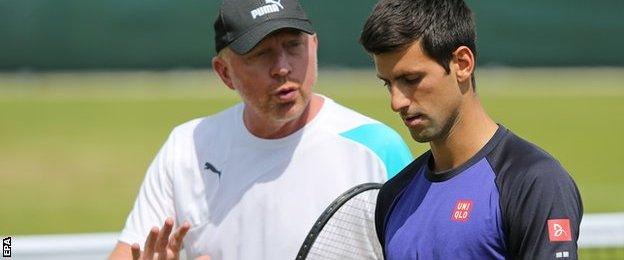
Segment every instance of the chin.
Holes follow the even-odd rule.
[[[418,131],[414,129],[409,129],[410,133],[410,134],[415,141],[421,143],[427,143],[435,139],[436,135],[431,131],[427,129]]]
[[[286,122],[295,120],[301,117],[304,111],[304,107],[300,104],[297,102],[295,103],[290,104],[287,106],[283,106],[279,108],[278,109],[274,114],[274,118],[277,120]]]
[[[282,104],[277,108],[277,114],[279,118],[284,120],[289,121],[297,119],[303,115],[310,102],[302,97],[298,97],[295,101],[290,103]]]
[[[412,139],[419,143],[427,143],[431,141],[433,139],[431,138],[418,135],[412,134]]]

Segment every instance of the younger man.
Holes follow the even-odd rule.
[[[490,118],[481,104],[475,89],[474,71],[476,62],[475,30],[471,12],[463,0],[382,0],[377,5],[365,24],[360,40],[365,49],[373,55],[378,75],[390,92],[392,109],[400,115],[415,141],[429,143],[431,148],[384,185],[379,194],[376,212],[376,224],[378,235],[388,259],[538,259],[577,258],[577,242],[582,214],[581,198],[574,182],[558,161],[538,147],[522,139]]]

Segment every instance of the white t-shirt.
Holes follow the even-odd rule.
[[[399,171],[411,161],[412,157],[406,145],[397,133],[385,125],[337,104],[327,97],[323,97],[325,101],[318,115],[303,128],[282,139],[261,139],[249,133],[242,120],[244,104],[238,104],[215,115],[190,121],[175,128],[149,168],[137,198],[119,240],[129,244],[138,243],[142,246],[152,226],[161,226],[168,215],[174,217],[176,227],[187,221],[192,225],[184,241],[184,247],[190,259],[207,254],[213,259],[294,259],[306,235],[319,215],[336,197],[353,186],[368,182],[382,182]]]

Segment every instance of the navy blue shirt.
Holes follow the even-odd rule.
[[[378,197],[376,212],[376,225],[379,238],[384,248],[384,253],[388,259],[576,259],[579,228],[582,215],[582,205],[578,189],[569,175],[554,158],[536,146],[518,137],[500,125],[495,134],[481,150],[464,164],[454,169],[432,173],[433,157],[429,151],[418,158],[383,186]]]

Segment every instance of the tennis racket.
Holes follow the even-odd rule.
[[[329,205],[317,220],[312,228],[309,232],[295,259],[383,259],[383,255],[381,246],[376,235],[374,216],[376,201],[379,190],[382,185],[378,183],[365,183],[352,188],[341,195]]]

